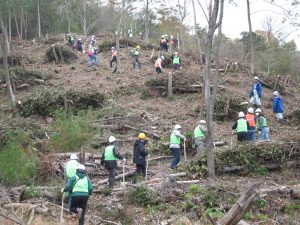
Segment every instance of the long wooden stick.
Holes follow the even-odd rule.
[[[64,205],[64,192],[62,195],[62,201],[61,212],[60,219],[60,223],[64,223],[63,215]]]
[[[24,224],[12,218],[10,218],[10,217],[5,215],[0,212],[0,216],[1,216],[14,222],[20,225],[22,225]]]
[[[184,140],[184,158],[187,159],[186,150],[186,142]]]

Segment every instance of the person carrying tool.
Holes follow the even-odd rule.
[[[177,124],[178,125],[175,125],[174,129],[171,134],[170,137],[170,148],[172,152],[173,156],[173,158],[170,167],[171,169],[175,169],[178,165],[180,161],[180,148],[181,140],[182,138],[185,142],[186,141],[186,137],[185,136],[181,134],[181,126]]]
[[[94,64],[99,65],[100,63],[97,58],[96,54],[96,50],[95,47],[94,47],[90,45],[88,53],[89,60],[88,65],[91,66],[94,62]]]
[[[200,156],[204,154],[205,152],[205,135],[207,131],[206,124],[205,120],[200,120],[197,127],[194,130],[194,135],[193,137],[196,149],[197,149],[197,156]]]
[[[250,98],[250,104],[252,104],[255,108],[259,108],[261,105],[262,86],[260,81],[259,80],[259,79],[256,75],[254,78],[254,82],[251,87]]]
[[[93,186],[90,180],[86,174],[85,167],[84,165],[80,164],[79,163],[76,170],[76,174],[72,177],[70,179],[63,190],[63,192],[71,192],[72,197],[70,210],[71,212],[76,213],[79,219],[79,225],[84,225],[84,218],[86,210],[88,199],[90,195],[91,195],[93,190]]]
[[[67,182],[73,177],[76,175],[76,170],[79,164],[77,155],[75,154],[71,154],[70,159],[66,164],[64,168],[64,173],[66,182]],[[72,192],[68,193],[68,200],[69,208],[71,205],[71,193]]]
[[[268,129],[267,124],[265,116],[263,114],[261,109],[259,108],[258,107],[255,111],[257,118],[257,120],[256,127],[259,132],[260,130],[259,141],[269,141],[269,127]]]
[[[96,42],[96,38],[93,34],[93,37],[92,35],[89,41],[89,45],[93,46],[94,47]]]
[[[139,175],[143,175],[144,179],[146,175],[146,157],[148,154],[148,152],[145,147],[147,139],[144,133],[140,133],[138,136],[138,141],[137,139],[134,143],[133,154],[133,163],[137,164],[136,165],[136,173]]]
[[[112,189],[114,188],[115,180],[115,176],[117,164],[117,159],[123,160],[123,162],[125,162],[125,158],[119,153],[119,149],[117,145],[116,144],[116,139],[114,136],[110,136],[108,142],[109,140],[109,145],[107,146],[103,152],[101,160],[101,165],[105,165],[106,168],[109,172],[109,188]]]
[[[284,109],[282,100],[278,91],[276,91],[272,94],[274,95],[273,104],[273,112],[275,115],[278,122],[282,122],[283,118],[283,115]]]
[[[161,73],[162,73],[162,61],[164,60],[164,56],[160,56],[160,58],[159,56],[155,62],[155,66],[154,64],[155,68],[155,69],[158,74]]]
[[[177,52],[176,51],[172,57],[171,57],[173,65],[173,67],[175,70],[179,70],[181,65],[181,61],[180,57],[179,57]]]
[[[254,114],[254,110],[251,106],[250,108],[248,108],[246,116],[246,119],[249,124],[249,126],[247,132],[248,141],[255,141],[256,139],[256,119]]]
[[[113,68],[113,62],[115,62],[115,66],[116,64],[114,71],[113,72],[114,74],[117,70],[117,52],[114,46],[113,48],[112,46],[111,50],[111,54],[112,54],[110,63],[110,67]]]
[[[133,68],[135,71],[136,65],[137,63],[139,67],[140,70],[142,66],[142,65],[140,61],[139,60],[140,50],[140,46],[138,45],[137,44],[136,48],[132,49],[130,52],[131,57],[132,57]]]
[[[238,116],[238,120],[236,121],[232,127],[232,130],[236,130],[237,137],[237,141],[239,142],[243,142],[248,140],[247,136],[247,132],[249,127],[249,124],[245,118],[245,114],[243,112],[239,112]]]

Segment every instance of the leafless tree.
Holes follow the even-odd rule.
[[[249,0],[245,0],[247,1],[247,15],[248,19],[249,33],[250,50],[250,69],[251,74],[254,74],[255,72],[255,45],[253,37],[252,28],[251,17],[250,8],[250,4]]]

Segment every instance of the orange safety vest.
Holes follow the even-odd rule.
[[[167,42],[166,39],[162,39],[161,42],[163,44],[165,44]]]
[[[112,57],[117,56],[117,51],[115,50],[113,51],[112,52]]]
[[[255,118],[253,114],[247,113],[246,117],[246,121],[248,121],[250,127],[255,127],[256,126],[255,122]]]
[[[162,62],[161,58],[158,58],[155,62],[155,67],[161,67],[161,62]]]

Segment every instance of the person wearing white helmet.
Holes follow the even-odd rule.
[[[256,75],[254,78],[254,81],[251,87],[250,98],[250,104],[251,104],[256,108],[260,107],[261,105],[262,88],[261,82],[260,82],[258,77]]]
[[[273,104],[273,112],[275,115],[278,122],[281,122],[283,119],[283,113],[284,111],[283,102],[278,91],[276,91],[272,94],[274,95]]]
[[[232,130],[236,130],[237,137],[237,141],[240,142],[247,141],[247,132],[249,127],[249,123],[247,122],[245,118],[245,114],[243,112],[239,112],[238,116],[238,120],[236,121],[232,127]]]
[[[257,117],[256,126],[257,129],[260,133],[259,137],[259,141],[269,141],[269,127],[268,129],[267,124],[265,116],[263,114],[261,109],[259,108],[257,108],[255,112]]]
[[[256,119],[254,114],[254,110],[251,106],[250,108],[248,108],[246,116],[246,120],[248,121],[249,125],[248,132],[247,130],[248,141],[255,141],[256,139]]]
[[[193,138],[195,146],[197,150],[197,156],[200,156],[204,154],[205,152],[205,143],[206,137],[205,137],[207,132],[206,121],[204,120],[200,120],[198,123],[198,124],[194,130],[194,133]]]
[[[115,180],[115,176],[117,164],[117,159],[124,160],[126,159],[119,153],[119,148],[116,144],[116,139],[114,136],[110,136],[108,140],[109,144],[108,145],[103,152],[101,160],[101,164],[104,165],[109,172],[109,185],[110,189],[113,189],[114,188]]]
[[[113,71],[114,74],[117,70],[117,49],[116,51],[115,47],[111,47],[111,52],[112,56],[111,54],[110,68],[113,68],[113,64],[115,61],[115,69]]]
[[[157,58],[155,62],[155,69],[158,74],[161,73],[162,73],[162,61],[164,60],[164,56],[161,56]]]
[[[79,163],[76,170],[76,174],[72,177],[70,179],[63,190],[63,192],[67,192],[71,193],[71,202],[70,211],[77,214],[79,219],[79,225],[83,225],[84,223],[84,218],[86,210],[88,199],[90,195],[91,195],[93,190],[93,186],[90,180],[86,174],[85,167],[84,165],[80,164]]]
[[[178,57],[178,52],[175,52],[173,56],[172,54],[171,60],[172,58],[172,63],[175,70],[179,70],[181,65],[181,60],[179,56]]]
[[[172,152],[173,156],[173,158],[170,167],[171,169],[175,169],[178,165],[180,161],[180,149],[181,139],[186,140],[186,138],[185,136],[181,134],[181,126],[177,124],[178,125],[175,125],[174,129],[171,134],[170,137],[170,148]]]

